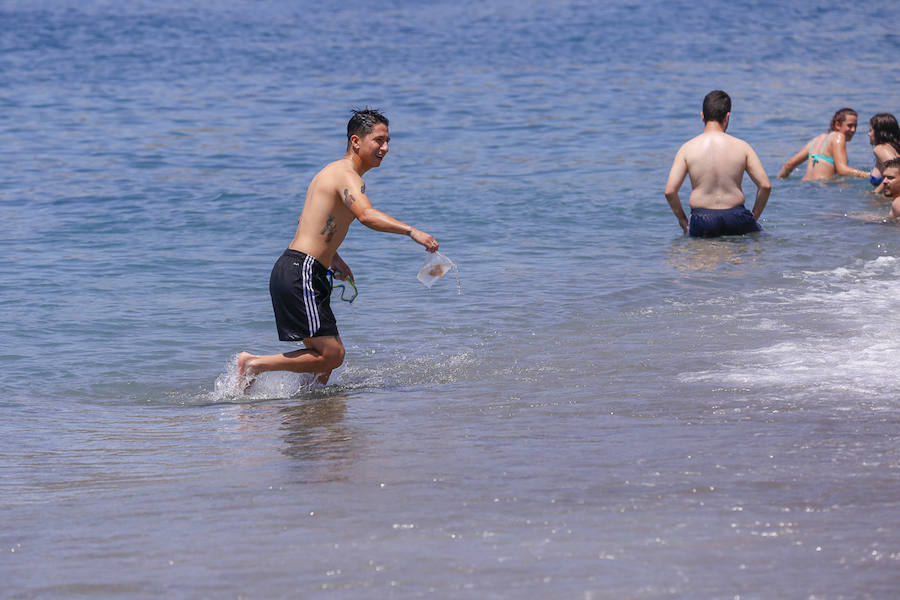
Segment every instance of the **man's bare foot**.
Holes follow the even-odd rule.
[[[241,376],[249,375],[248,368],[248,360],[255,356],[247,352],[240,352],[237,359],[238,370],[238,374]]]
[[[246,394],[250,386],[256,378],[256,373],[251,364],[253,358],[257,357],[247,352],[241,352],[238,356],[237,362],[238,366],[238,373],[239,377],[238,384],[242,394]]]

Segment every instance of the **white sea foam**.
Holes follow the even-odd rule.
[[[880,257],[851,268],[843,267],[821,272],[807,271],[788,277],[798,285],[786,294],[783,287],[749,292],[738,301],[747,309],[726,317],[735,325],[743,324],[746,334],[747,347],[729,349],[714,356],[715,368],[680,373],[683,382],[716,382],[727,385],[776,387],[782,390],[804,390],[811,393],[848,392],[869,396],[900,387],[900,372],[894,367],[900,335],[900,312],[893,309],[900,291],[900,260],[893,257]],[[746,313],[767,316],[746,326]]]

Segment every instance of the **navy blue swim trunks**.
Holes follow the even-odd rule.
[[[717,209],[691,208],[689,232],[690,237],[715,237],[725,235],[740,235],[748,233],[758,232],[762,230],[751,212],[742,204],[729,209]]]
[[[273,305],[278,333],[280,341],[301,341],[307,337],[339,336],[335,318],[330,306],[331,287],[326,268],[313,257],[298,251],[287,249],[274,265],[270,278],[270,293]]]

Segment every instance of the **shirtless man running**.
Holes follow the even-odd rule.
[[[319,382],[326,384],[332,370],[342,365],[345,352],[330,305],[331,287],[328,280],[328,266],[332,269],[336,278],[352,280],[352,273],[337,251],[354,219],[377,231],[406,235],[432,253],[438,249],[438,243],[431,235],[408,225],[374,208],[366,195],[366,187],[361,175],[380,165],[387,152],[390,139],[387,118],[375,109],[354,110],[347,127],[347,149],[344,157],[324,167],[311,181],[293,241],[274,266],[270,278],[270,289],[279,337],[283,341],[303,341],[304,349],[273,355],[254,355],[243,351],[238,357],[238,369],[245,391],[256,375],[268,371],[285,371],[315,373]]]
[[[666,183],[665,196],[682,229],[693,237],[714,237],[722,235],[739,235],[762,230],[757,222],[765,207],[771,190],[771,184],[757,155],[748,143],[725,133],[729,122],[731,107],[730,97],[724,91],[714,90],[704,98],[701,116],[705,124],[704,132],[683,144],[676,154]],[[741,186],[745,171],[757,186],[757,193],[752,213],[744,207],[745,198]],[[691,216],[689,221],[683,210],[678,193],[686,175],[690,175],[692,189],[689,201]]]

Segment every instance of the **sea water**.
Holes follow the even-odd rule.
[[[526,1],[341,3],[8,0],[0,8],[0,330],[4,385],[0,403],[0,598],[894,598],[900,586],[900,378],[897,367],[900,232],[863,179],[815,183],[773,179],[781,165],[847,105],[860,112],[860,131],[848,146],[850,165],[867,170],[873,158],[865,134],[871,114],[900,109],[890,58],[900,46],[884,4],[653,2]],[[234,392],[237,352],[276,353],[296,348],[277,340],[267,288],[269,270],[292,237],[309,179],[325,164],[343,155],[349,109],[381,107],[392,121],[390,154],[365,180],[375,206],[434,235],[459,269],[460,289],[448,274],[428,290],[416,278],[425,252],[408,239],[353,226],[340,252],[355,273],[360,297],[334,307],[348,357],[326,388],[289,374],[264,374],[244,396]],[[719,87],[734,98],[729,131],[753,144],[774,184],[759,235],[713,240],[685,239],[661,192],[677,146],[701,130],[700,100]]]

